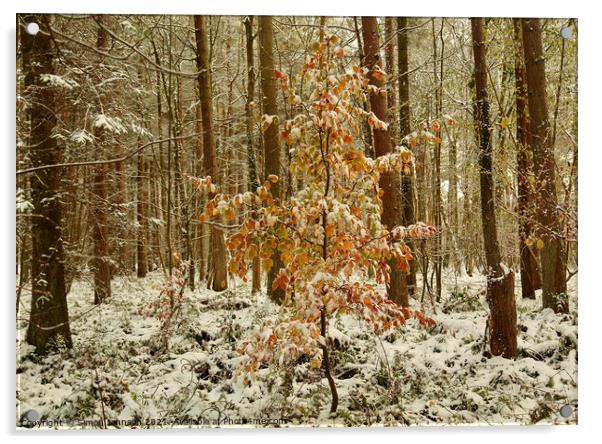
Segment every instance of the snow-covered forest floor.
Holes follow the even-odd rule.
[[[252,296],[246,284],[219,294],[205,289],[186,291],[168,353],[160,354],[159,322],[141,311],[158,293],[162,275],[156,271],[144,279],[116,278],[113,282],[113,296],[103,305],[93,309],[93,287],[86,281],[75,282],[68,297],[74,347],[70,350],[60,349],[44,359],[36,356],[31,345],[17,343],[18,415],[32,408],[40,413],[42,420],[56,421],[45,426],[98,428],[104,418],[110,427],[152,427],[236,425],[258,426],[399,425],[531,423],[575,423],[577,419],[577,317],[576,276],[569,281],[571,315],[556,315],[550,310],[541,310],[540,291],[536,301],[517,299],[520,355],[516,361],[488,356],[484,336],[486,314],[484,276],[462,277],[444,276],[444,295],[435,315],[428,304],[424,311],[437,321],[434,327],[422,328],[412,319],[401,329],[378,337],[353,318],[343,316],[328,326],[334,345],[334,372],[340,400],[337,416],[329,416],[330,394],[323,372],[301,358],[294,366],[279,369],[266,367],[259,371],[256,381],[249,384],[236,372],[243,358],[235,349],[265,320],[276,315],[277,309],[264,295]],[[575,412],[566,420],[558,414],[560,406],[570,404]],[[21,310],[29,310],[30,294],[23,293]],[[18,339],[25,336],[27,322],[18,322]],[[412,300],[413,308],[419,308],[419,301]]]

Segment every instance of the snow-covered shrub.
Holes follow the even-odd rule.
[[[173,325],[176,317],[180,309],[186,284],[186,274],[190,265],[188,261],[180,260],[179,256],[175,253],[174,257],[177,264],[173,269],[172,274],[165,277],[163,284],[161,285],[159,295],[148,303],[143,309],[143,314],[154,317],[160,321],[160,329],[159,333],[160,337],[160,352],[165,353],[169,350],[169,340],[173,332]]]

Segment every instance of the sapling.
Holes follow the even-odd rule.
[[[389,154],[373,159],[366,155],[367,148],[362,141],[362,126],[366,120],[373,129],[387,129],[387,124],[360,106],[366,93],[374,89],[368,82],[366,68],[355,66],[344,72],[340,66],[345,50],[338,45],[337,37],[333,36],[313,45],[313,53],[300,73],[303,83],[312,91],[308,97],[300,97],[288,76],[276,70],[279,89],[287,99],[293,118],[280,122],[277,116],[262,115],[261,126],[264,131],[272,125],[279,125],[280,137],[290,154],[290,177],[296,178],[290,198],[281,200],[271,194],[270,189],[281,178],[270,174],[256,190],[229,196],[218,191],[210,177],[195,179],[195,186],[217,194],[207,204],[199,219],[201,223],[217,223],[222,218],[229,222],[243,220],[239,226],[235,224],[226,244],[231,254],[228,271],[246,281],[250,265],[258,257],[265,272],[272,267],[274,253],[278,253],[283,265],[273,282],[273,288],[284,290],[285,297],[277,318],[265,321],[238,349],[246,358],[240,369],[250,383],[262,363],[271,363],[283,366],[305,354],[312,368],[322,368],[332,395],[331,412],[337,412],[338,394],[332,373],[331,350],[328,338],[328,326],[331,318],[344,314],[353,315],[364,321],[367,327],[378,334],[402,326],[408,317],[415,317],[423,326],[435,322],[419,312],[398,306],[388,299],[384,289],[390,280],[390,261],[407,273],[411,252],[404,239],[431,237],[436,230],[421,222],[408,227],[382,225],[383,192],[379,182],[381,173],[392,171],[402,174],[412,174],[412,152],[401,145]],[[434,140],[433,135],[425,132],[411,136]],[[369,268],[375,269],[375,283],[368,280]]]

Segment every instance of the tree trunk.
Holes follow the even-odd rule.
[[[253,24],[254,20],[254,16],[247,16],[244,21],[246,40],[247,85],[247,97],[245,109],[246,115],[246,128],[247,150],[246,154],[248,169],[248,189],[253,192],[260,186],[257,171],[256,153],[253,130],[254,122],[253,105],[255,97],[255,87],[254,48]],[[253,260],[252,265],[252,294],[261,291],[261,264],[258,254]]]
[[[93,259],[94,281],[94,304],[102,303],[107,298],[111,296],[111,275],[108,240],[107,201],[107,165],[99,165],[94,167],[92,188],[92,209],[91,214],[93,229],[94,255]],[[107,136],[105,128],[101,125],[95,127],[94,134],[98,153],[104,153],[107,145]],[[107,52],[109,48],[109,34],[100,26],[97,32],[97,48],[103,52]],[[107,96],[99,89],[98,113],[103,113],[107,105]],[[98,21],[102,24],[102,17],[98,16]],[[101,56],[100,64],[104,57]]]
[[[447,123],[443,123],[446,129],[449,141],[448,164],[449,181],[448,200],[449,238],[451,251],[450,255],[453,262],[454,271],[458,273],[460,269],[460,263],[458,255],[457,235],[458,233],[458,193],[457,170],[457,140],[454,138],[452,128],[448,127]]]
[[[34,217],[31,218],[31,271],[32,293],[30,317],[27,332],[27,342],[36,347],[36,353],[45,353],[51,341],[60,338],[67,347],[72,346],[65,286],[64,254],[61,227],[62,211],[58,192],[63,172],[57,168],[38,171],[30,177],[31,195]],[[25,92],[28,96],[28,116],[30,131],[28,144],[31,166],[50,165],[60,163],[62,159],[62,154],[57,144],[57,139],[51,137],[57,121],[53,108],[55,101],[55,94],[52,88],[41,80],[42,75],[54,74],[53,60],[55,52],[49,30],[50,15],[29,15],[22,18],[21,23],[36,22],[40,27],[40,31],[34,36],[26,32],[20,33],[23,62]]]
[[[516,116],[517,122],[516,136],[517,142],[517,186],[518,194],[517,198],[518,212],[519,251],[522,297],[528,299],[535,299],[535,290],[541,287],[539,266],[534,252],[526,243],[527,239],[531,238],[533,231],[533,224],[531,211],[533,199],[529,184],[529,178],[532,173],[532,163],[529,157],[531,150],[529,127],[528,99],[520,19],[513,19],[515,51]]]
[[[146,187],[147,177],[146,177],[144,153],[138,153],[136,182],[137,190],[137,277],[142,278],[146,276],[148,270],[146,248],[147,225],[148,217],[146,209],[147,207],[148,197]]]
[[[198,275],[199,281],[204,281],[206,277],[206,257],[205,253],[206,247],[205,231],[206,225],[198,223],[195,225],[196,229],[196,237],[197,241],[196,246],[198,261]],[[203,154],[203,141],[202,137],[197,137],[195,147],[195,173],[197,177],[203,177],[203,163],[204,159]],[[196,130],[197,134],[202,134],[202,117],[200,99],[196,106]],[[197,214],[201,214],[203,212],[204,200],[202,192],[198,192],[196,200],[197,204]]]
[[[127,199],[126,176],[126,162],[116,162],[113,172],[115,183],[112,188],[114,194],[113,201],[119,214],[127,216],[127,208],[125,204]],[[129,270],[128,263],[129,263],[127,242],[128,234],[127,227],[120,224],[114,228],[116,237],[116,244],[115,253],[118,258],[118,264],[114,268],[118,274],[126,274]],[[118,158],[124,156],[124,144],[118,141],[115,145],[115,151]]]
[[[211,80],[211,68],[209,62],[209,57],[207,31],[204,16],[194,15],[197,52],[196,62],[199,73],[198,79],[203,131],[204,168],[206,176],[211,176],[214,183],[219,185],[215,145],[212,126],[212,103]],[[226,254],[225,243],[223,233],[217,226],[211,226],[211,261],[212,269],[210,273],[212,282],[213,291],[221,291],[227,289]],[[215,197],[210,193],[208,199]]]
[[[545,60],[543,52],[541,30],[539,19],[522,19],[522,31],[526,72],[531,139],[533,154],[533,165],[536,183],[540,189],[535,190],[538,197],[537,204],[537,223],[536,232],[544,244],[541,255],[543,308],[552,308],[556,313],[567,313],[569,308],[566,284],[566,270],[563,249],[563,236],[560,225],[556,189],[554,147],[552,141],[546,98]]]
[[[384,191],[382,199],[383,205],[382,222],[389,230],[400,224],[402,217],[400,187],[397,173],[391,171],[381,174],[379,185]],[[374,76],[375,66],[380,65],[378,24],[376,17],[362,17],[362,32],[364,47],[364,58],[363,65],[369,69],[369,84],[379,88],[383,88],[383,81]],[[407,287],[405,277],[402,271],[396,267],[392,259],[389,264],[391,269],[389,282],[387,288],[389,298],[397,304],[407,307],[409,305]],[[390,136],[387,130],[373,129],[373,137],[376,156],[386,155],[391,152]],[[371,110],[383,123],[388,121],[387,96],[376,94],[371,90],[370,97]]]
[[[263,113],[272,116],[278,116],[276,86],[274,71],[272,16],[259,16],[259,48]],[[265,173],[266,177],[272,174],[281,177],[281,158],[278,129],[278,119],[274,119],[272,123],[263,133],[264,145]],[[273,264],[268,274],[267,292],[271,299],[280,304],[284,298],[284,291],[280,288],[276,290],[272,290],[272,284],[278,272],[283,266],[279,253],[277,250],[272,257]],[[271,185],[272,196],[276,200],[281,200],[280,181]]]
[[[395,53],[395,47],[396,43],[395,34],[395,17],[385,17],[385,71],[387,75],[387,79],[386,83],[388,112],[389,132],[390,142],[392,147],[396,147],[401,136],[399,130],[398,122],[395,115],[396,101],[396,90]],[[398,223],[402,223],[401,219]]]
[[[487,267],[487,298],[490,309],[490,314],[488,320],[488,329],[491,353],[496,356],[500,355],[506,358],[515,358],[517,353],[517,341],[516,310],[514,294],[514,274],[501,263],[501,256],[498,241],[495,213],[493,173],[492,164],[492,149],[490,135],[489,101],[487,90],[487,76],[486,53],[483,18],[471,18],[472,31],[476,98],[474,105],[477,139],[480,150],[479,154],[481,207],[481,213],[484,245]]]
[[[409,84],[408,43],[407,18],[400,16],[397,20],[397,33],[398,67],[399,83],[398,81],[399,99],[399,117],[400,139],[411,133],[411,120],[410,107]],[[414,211],[414,171],[411,171],[409,175],[401,174],[402,188],[401,192],[403,211],[403,225],[408,226],[416,222]],[[414,296],[416,288],[416,272],[417,264],[414,258],[409,262],[410,270],[406,277],[408,296]],[[406,243],[412,252],[412,256],[415,256],[415,247],[413,241],[409,240]]]
[[[433,64],[434,80],[436,84],[435,91],[435,119],[440,121],[442,116],[443,78],[444,45],[443,34],[443,26],[444,20],[442,17],[441,22],[441,28],[439,32],[439,37],[441,41],[441,47],[440,54],[438,54],[437,35],[435,31],[435,20],[432,21],[433,55]],[[440,142],[435,144],[433,151],[434,168],[432,177],[433,189],[433,217],[435,226],[440,229],[442,225],[441,172],[441,140],[442,138],[441,127],[440,123],[435,133]],[[442,247],[443,235],[438,235],[434,240],[434,268],[436,284],[436,301],[440,302],[442,291],[442,277],[443,255]],[[438,71],[437,62],[439,57],[440,66]]]

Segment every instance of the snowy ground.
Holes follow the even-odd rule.
[[[262,368],[255,383],[247,384],[236,374],[241,358],[235,348],[263,320],[275,314],[276,308],[263,295],[252,297],[246,284],[220,294],[203,289],[187,293],[167,355],[158,353],[158,321],[140,313],[140,308],[157,295],[161,274],[155,273],[144,279],[118,278],[113,281],[113,295],[110,301],[91,311],[94,293],[89,282],[75,282],[69,296],[74,347],[40,359],[28,344],[20,343],[17,355],[17,413],[19,417],[32,408],[41,414],[42,427],[99,427],[104,417],[109,427],[244,426],[412,425],[530,423],[560,424],[577,422],[577,320],[576,277],[569,282],[571,314],[563,316],[539,308],[542,302],[517,300],[519,315],[519,357],[516,361],[486,357],[484,339],[486,308],[484,297],[485,279],[481,276],[456,278],[447,275],[444,282],[445,293],[436,315],[428,305],[425,310],[438,324],[426,330],[412,320],[402,329],[378,338],[353,318],[342,317],[329,327],[336,348],[334,372],[340,400],[337,417],[329,416],[330,392],[322,373],[301,360],[297,365],[279,369]],[[567,404],[574,410],[567,420],[558,415],[561,406]],[[26,323],[19,322],[18,338],[25,336]],[[21,317],[28,308],[29,295],[24,294]]]

